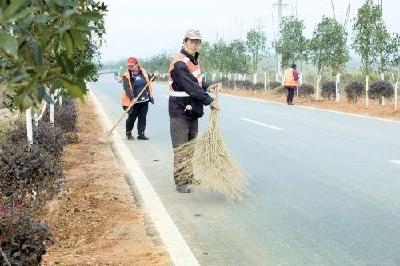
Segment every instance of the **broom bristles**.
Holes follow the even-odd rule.
[[[200,187],[206,190],[218,191],[224,194],[228,200],[232,201],[237,200],[243,200],[245,196],[250,194],[247,182],[242,171],[228,151],[219,128],[219,117],[218,112],[213,110],[211,113],[208,127],[205,133],[199,137],[177,148],[175,157],[177,168],[178,177],[183,179],[189,176],[193,173],[195,178],[201,181]]]

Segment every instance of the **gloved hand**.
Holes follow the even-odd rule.
[[[154,98],[152,97],[150,97],[149,100],[153,105],[154,103]]]

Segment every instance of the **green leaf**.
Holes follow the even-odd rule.
[[[70,32],[71,36],[76,47],[80,50],[85,50],[85,44],[84,40],[82,36],[82,33],[77,30],[73,29],[71,29]]]
[[[73,41],[70,34],[69,35],[69,31],[65,31],[67,32],[64,32],[63,36],[62,36],[65,47],[66,48],[67,56],[71,58],[73,54],[74,49],[73,48]]]
[[[60,79],[60,82],[64,87],[69,95],[75,98],[81,98],[83,95],[86,89],[85,85],[79,84],[73,81],[69,80],[65,78],[61,78],[63,79]]]
[[[2,20],[4,22],[8,22],[20,9],[23,5],[25,1],[21,0],[12,0],[14,1],[10,1],[10,5],[4,10]]]
[[[91,65],[86,65],[80,68],[77,73],[77,77],[81,79],[84,79],[91,75],[94,69],[94,65],[90,64]]]
[[[18,13],[12,16],[12,17],[8,19],[8,22],[13,22],[26,17],[31,14],[37,10],[36,8],[28,8],[24,9]]]
[[[16,59],[18,59],[18,42],[16,38],[8,33],[4,32],[0,32],[0,49],[4,50],[6,53],[12,56]]]

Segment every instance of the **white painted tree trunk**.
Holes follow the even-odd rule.
[[[214,83],[215,82],[216,74],[217,73],[213,73],[212,76],[212,82]]]
[[[337,73],[336,78],[336,102],[340,102],[340,73]]]
[[[385,97],[383,96],[381,96],[381,105],[385,105]],[[384,73],[381,73],[381,80],[384,81],[385,79]]]
[[[267,90],[267,72],[264,72],[264,92],[268,91]]]
[[[53,101],[51,104],[50,102],[50,108],[49,106],[50,112],[50,117],[49,119],[52,126],[54,126],[54,95],[52,93],[51,97]]]
[[[368,93],[369,89],[369,77],[370,76],[366,75],[366,86],[365,90],[366,96],[366,107],[370,106],[369,105],[369,97]]]
[[[26,123],[27,135],[28,143],[32,145],[33,143],[33,136],[32,119],[32,108],[28,108],[26,111]]]
[[[253,76],[253,84],[256,84],[257,82],[257,74],[256,72]]]
[[[316,100],[319,100],[320,96],[320,82],[322,77],[321,75],[317,75],[316,88]]]
[[[395,100],[394,98],[395,104],[395,111],[397,111],[398,107],[398,83],[397,81],[394,90],[395,88]]]

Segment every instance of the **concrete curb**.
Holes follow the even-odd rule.
[[[130,181],[135,184],[136,187],[140,194],[145,210],[149,215],[157,230],[174,265],[183,266],[200,265],[189,247],[169,215],[160,199],[144,173],[131,153],[124,143],[121,136],[116,129],[110,137],[116,151],[123,162],[128,172]],[[112,124],[93,91],[90,88],[89,95],[92,98],[95,105],[96,111],[105,129],[110,129]]]

